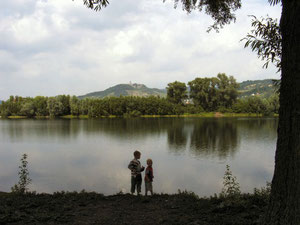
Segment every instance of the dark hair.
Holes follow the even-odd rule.
[[[140,152],[136,150],[136,152],[135,150],[133,154],[135,157],[142,154]]]

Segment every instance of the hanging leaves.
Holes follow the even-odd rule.
[[[84,5],[88,6],[87,7],[96,11],[100,11],[103,8],[107,7],[109,3],[109,1],[107,0],[83,0]]]
[[[252,22],[251,26],[254,28],[247,35],[247,36],[240,41],[246,41],[244,47],[250,47],[252,51],[257,52],[258,58],[265,61],[263,68],[267,68],[270,62],[274,64],[278,68],[278,72],[281,71],[281,66],[282,44],[282,38],[280,28],[276,19],[271,18],[267,16],[266,18],[261,18],[261,20],[257,19],[256,17],[252,15]]]

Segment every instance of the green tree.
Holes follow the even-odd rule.
[[[0,113],[1,117],[5,118],[11,115],[8,108],[8,102],[4,101],[3,101],[0,106]]]
[[[80,100],[80,104],[79,105],[80,109],[78,110],[80,110],[80,114],[83,115],[88,115],[89,103],[91,100],[92,99],[87,98],[85,99]]]
[[[80,101],[76,96],[72,96],[70,99],[70,104],[69,102],[70,107],[70,111],[71,115],[79,116],[80,114]]]
[[[190,87],[190,96],[193,100],[195,104],[201,106],[204,110],[209,111],[215,111],[220,108],[231,108],[236,101],[238,94],[238,90],[237,92],[238,85],[235,79],[231,76],[227,77],[225,73],[218,73],[217,77],[207,78],[197,78],[194,80],[189,82],[188,84]]]
[[[265,112],[266,110],[266,106],[263,101],[261,97],[257,96],[252,96],[248,98],[247,99],[247,104],[246,102],[247,108],[247,112],[250,113],[261,113],[261,114]]]
[[[40,96],[36,96],[33,100],[33,103],[36,110],[36,116],[48,116],[49,114],[49,112],[47,108],[47,97]]]
[[[211,103],[209,100],[210,78],[197,78],[192,81],[188,82],[188,84],[190,87],[190,98],[192,98],[195,105],[199,105],[205,110],[210,110],[210,107],[209,107]]]
[[[34,117],[35,115],[35,107],[32,101],[30,101],[32,100],[28,101],[23,104],[22,105],[20,112],[20,114],[28,117]]]
[[[207,90],[208,92],[208,110],[211,111],[216,111],[218,109],[221,102],[220,101],[220,94],[219,83],[219,79],[215,77],[211,77],[213,78],[209,78],[209,85]]]
[[[274,113],[278,113],[279,109],[279,95],[276,93],[274,94],[268,98],[269,106],[270,104],[270,110]]]
[[[178,81],[174,81],[176,82],[169,83],[167,89],[167,99],[171,102],[177,104],[183,104],[183,99],[184,101],[187,97],[187,89],[186,84]]]
[[[10,96],[9,100],[7,100],[3,106],[5,116],[15,116],[20,115],[20,111],[22,106],[21,104],[23,100],[23,98],[18,96]]]
[[[272,108],[268,100],[263,98],[259,96],[251,96],[249,97],[243,98],[238,100],[232,107],[234,112],[239,113],[251,113],[267,115],[271,115],[273,111],[272,112]]]
[[[218,96],[219,107],[231,108],[234,103],[235,103],[238,96],[238,90],[239,84],[238,84],[233,76],[229,76],[229,77],[224,73],[220,73],[217,75],[218,81],[218,86],[219,98]]]
[[[71,113],[70,110],[70,96],[68,95],[58,95],[60,96],[56,96],[56,100],[60,102],[61,102],[61,106],[62,106],[61,110],[61,114],[64,115],[69,115]]]
[[[49,97],[47,101],[47,106],[49,113],[50,116],[53,117],[59,116],[63,115],[63,108],[64,108],[62,103],[55,97]]]
[[[124,104],[125,100],[124,102],[124,97],[110,97],[109,100],[109,114],[111,115],[122,116],[125,112],[126,114],[126,105]]]

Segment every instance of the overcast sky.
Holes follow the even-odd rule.
[[[250,49],[244,49],[241,40],[251,28],[251,19],[246,15],[280,17],[281,11],[280,6],[270,7],[267,0],[252,0],[242,1],[243,6],[237,13],[237,22],[227,26],[218,33],[214,32],[206,33],[207,27],[213,24],[212,19],[203,13],[195,12],[189,15],[179,7],[174,10],[173,1],[151,0],[110,0],[110,6],[99,12],[92,11],[83,6],[82,0],[20,0],[8,1],[0,0],[0,99],[5,100],[11,95],[28,96],[52,96],[60,94],[80,95],[95,91],[100,91],[120,83],[142,83],[150,87],[165,88],[168,83],[176,80],[187,83],[197,77],[212,77],[221,72],[234,76],[238,82],[257,79],[279,78],[275,67],[271,66],[266,70],[261,68],[263,64]]]

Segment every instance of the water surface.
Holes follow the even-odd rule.
[[[243,192],[252,192],[254,187],[265,186],[266,182],[272,179],[278,120],[273,118],[142,118],[124,119],[117,118],[113,119],[83,120],[0,120],[0,191],[8,191],[18,180],[18,171],[19,161],[23,152],[28,154],[30,176],[33,181],[29,188],[38,192],[52,192],[61,190],[78,191],[84,189],[88,191],[95,191],[106,194],[113,194],[120,191],[128,192],[130,188],[130,172],[127,168],[129,161],[133,158],[132,154],[135,149],[142,152],[141,163],[146,166],[146,158],[153,158],[154,177],[154,192],[175,193],[178,189],[193,191],[201,196],[219,193],[222,187],[222,178],[227,164],[231,166],[233,173],[237,178]]]

